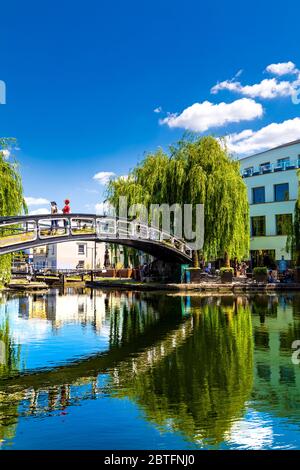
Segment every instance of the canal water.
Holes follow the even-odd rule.
[[[292,343],[300,338],[300,295],[208,296],[104,290],[68,289],[64,291],[54,290],[46,294],[0,294],[0,449],[262,449],[300,449],[300,367],[295,360],[299,357],[292,348]]]

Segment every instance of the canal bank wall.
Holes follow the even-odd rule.
[[[180,283],[182,284],[168,283],[145,283],[133,281],[126,279],[122,280],[118,279],[104,279],[106,280],[92,281],[86,281],[85,286],[92,288],[107,288],[146,291],[190,291],[213,292],[221,293],[224,292],[232,292],[236,293],[241,292],[261,292],[294,291],[300,291],[300,283],[291,283],[287,284],[281,283],[276,284],[254,283],[208,283],[188,284]]]

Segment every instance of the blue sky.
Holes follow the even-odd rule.
[[[17,137],[20,149],[16,154],[20,162],[26,196],[31,198],[30,211],[49,207],[45,201],[55,199],[61,208],[65,197],[71,198],[72,211],[94,212],[95,204],[103,200],[103,172],[125,175],[143,156],[144,152],[167,146],[178,139],[186,129],[197,130],[200,134],[231,135],[231,149],[239,154],[249,153],[300,137],[299,105],[292,103],[292,92],[298,89],[300,58],[298,33],[300,6],[293,0],[279,6],[270,1],[262,2],[218,1],[210,2],[167,0],[87,1],[83,2],[59,1],[10,1],[1,6],[0,48],[1,52],[0,80],[6,83],[6,104],[0,106],[0,135]],[[98,180],[92,177],[100,173]]]

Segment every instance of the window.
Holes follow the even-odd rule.
[[[269,365],[267,364],[257,364],[257,374],[259,378],[269,382],[271,379],[271,369]]]
[[[270,162],[264,162],[266,163],[262,163],[259,165],[260,169],[262,172],[269,171],[271,168]]]
[[[249,168],[244,169],[243,174],[243,176],[247,177],[252,175],[253,169],[254,169],[253,166],[251,167],[247,167]]]
[[[278,202],[281,201],[288,201],[289,199],[289,184],[287,183],[282,183],[284,184],[280,184],[274,185],[274,200]]]
[[[265,187],[255,187],[257,188],[252,188],[252,203],[255,204],[264,203],[265,201]]]
[[[256,217],[251,217],[251,228],[252,236],[265,236],[266,228],[265,216],[254,216]]]
[[[293,367],[285,366],[280,366],[279,370],[280,372],[280,383],[283,384],[294,384],[296,379],[295,378],[295,371]]]
[[[290,229],[292,225],[292,214],[278,214],[280,215],[276,215],[276,234],[279,235],[287,235],[290,233]]]
[[[79,244],[78,247],[78,255],[85,255],[85,244]]]
[[[84,267],[84,261],[82,260],[80,260],[77,265],[76,268],[77,269],[83,269]]]
[[[265,350],[269,349],[269,333],[266,331],[261,330],[257,328],[255,328],[254,333],[254,342],[257,349],[260,349]]]

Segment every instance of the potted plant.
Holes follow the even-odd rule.
[[[131,278],[133,274],[133,272],[132,268],[122,268],[117,271],[117,277],[122,278]]]
[[[116,277],[116,270],[111,268],[106,269],[102,270],[101,270],[99,274],[100,277],[111,278]]]
[[[220,269],[221,281],[221,282],[226,283],[230,283],[233,281],[233,277],[234,269],[231,267],[223,267]]]
[[[255,267],[253,270],[253,279],[257,282],[262,282],[267,283],[268,277],[268,272],[267,267]]]
[[[198,268],[189,268],[188,270],[190,279],[190,283],[200,283],[201,281],[201,273],[202,273],[201,269],[197,267]]]

